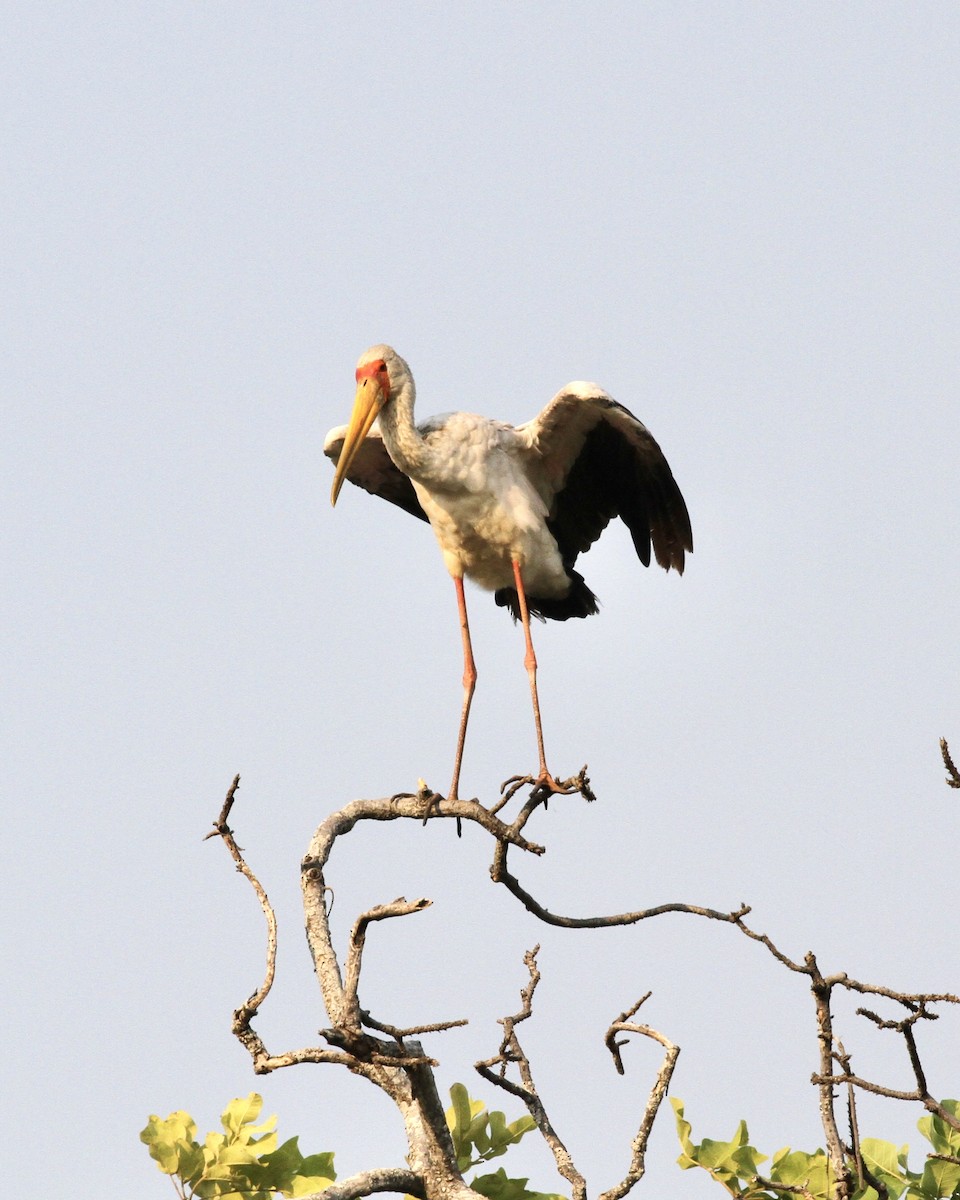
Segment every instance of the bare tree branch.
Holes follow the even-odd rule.
[[[236,774],[231,784],[213,830],[207,837],[220,836],[236,864],[238,871],[245,876],[256,894],[265,918],[267,927],[266,965],[264,979],[261,985],[233,1015],[232,1030],[254,1059],[254,1070],[264,1074],[264,1063],[270,1059],[262,1042],[251,1026],[251,1021],[271,990],[275,977],[277,946],[277,927],[276,916],[265,890],[246,862],[227,823],[240,783],[240,775]]]
[[[785,1194],[802,1196],[805,1200],[817,1200],[816,1195],[801,1185],[789,1185],[776,1183],[760,1175],[756,1175],[753,1179],[754,1186]]]
[[[401,897],[388,904],[379,905],[359,916],[354,923],[350,938],[350,947],[346,963],[344,988],[345,1004],[349,1011],[345,1018],[346,1022],[360,1029],[360,1008],[357,994],[363,949],[365,943],[366,929],[371,922],[407,915],[421,911],[432,903],[428,898],[420,898],[411,902]]]
[[[858,1188],[862,1187],[865,1177],[865,1169],[862,1155],[858,1122],[856,1108],[856,1092],[853,1084],[847,1083],[847,1099],[848,1121],[850,1133],[850,1150],[857,1169]],[[845,1051],[842,1043],[838,1039],[834,1057],[840,1065],[846,1077],[850,1074],[850,1057]],[[882,1187],[876,1190],[881,1193],[880,1200],[886,1200],[886,1189]]]
[[[950,753],[947,740],[941,737],[940,742],[941,755],[943,759],[944,765],[949,775],[946,781],[947,785],[953,788],[960,788],[960,772],[953,762]]]
[[[516,1033],[516,1026],[531,1017],[533,997],[540,979],[536,958],[539,951],[539,945],[524,954],[524,962],[531,978],[521,993],[521,1008],[517,1014],[499,1019],[504,1034],[498,1054],[492,1058],[475,1064],[475,1068],[482,1077],[523,1101],[552,1153],[559,1173],[573,1188],[573,1200],[586,1200],[586,1182],[576,1167],[568,1150],[554,1128],[536,1089],[529,1061],[521,1046]],[[510,1065],[515,1065],[521,1077],[520,1086],[505,1077]]]
[[[399,1028],[376,1020],[365,1010],[361,1010],[360,1017],[362,1024],[370,1028],[387,1034],[400,1042],[405,1038],[421,1035],[427,1033],[442,1032],[469,1024],[468,1019],[463,1018],[403,1028]]]
[[[846,1200],[853,1192],[853,1180],[836,1121],[832,1084],[818,1081],[819,1085],[819,1104],[821,1120],[827,1143],[827,1152],[834,1174],[834,1200]],[[822,978],[814,953],[806,954],[805,963],[811,979],[811,988],[815,1002],[821,1070],[821,1074],[830,1074],[833,1059],[834,1041],[830,1004],[832,987]]]
[[[304,1200],[357,1200],[361,1197],[381,1192],[388,1192],[401,1194],[408,1193],[418,1197],[425,1197],[422,1179],[407,1168],[382,1168],[362,1172],[343,1180],[339,1180],[324,1190],[305,1196]]]
[[[502,842],[497,846],[490,872],[493,881],[504,886],[523,903],[525,908],[547,924],[565,928],[603,928],[632,924],[667,913],[685,913],[733,924],[737,924],[742,916],[751,910],[745,905],[733,912],[723,912],[703,907],[676,902],[630,912],[594,917],[572,917],[553,913],[533,897],[506,868],[506,845]]]
[[[645,1171],[645,1156],[650,1134],[661,1105],[667,1093],[680,1051],[680,1047],[671,1042],[665,1035],[647,1025],[634,1023],[630,1020],[652,993],[647,992],[632,1008],[621,1014],[611,1025],[605,1037],[605,1041],[613,1056],[618,1073],[625,1073],[619,1048],[625,1043],[616,1041],[617,1033],[636,1033],[654,1040],[664,1047],[666,1054],[650,1092],[638,1130],[631,1144],[631,1160],[624,1178],[617,1184],[603,1192],[597,1200],[621,1200],[643,1176]]]

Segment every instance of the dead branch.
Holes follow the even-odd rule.
[[[372,922],[408,915],[421,911],[433,903],[428,898],[422,898],[409,902],[401,896],[391,903],[376,906],[358,917],[355,922],[350,937],[350,947],[346,962],[344,992],[346,1006],[350,1011],[346,1019],[348,1023],[359,1028],[360,1022],[360,1012],[357,992],[363,951],[367,927]]]
[[[427,1033],[442,1032],[469,1024],[468,1019],[464,1018],[401,1028],[377,1021],[365,1010],[360,1010],[360,1017],[362,1024],[370,1028],[387,1034],[400,1042],[409,1037],[421,1035]]]
[[[265,1057],[269,1058],[258,1036],[251,1030],[250,1022],[271,990],[275,977],[277,946],[277,925],[275,913],[264,889],[246,862],[226,822],[234,804],[241,777],[237,773],[231,784],[213,830],[207,837],[220,836],[236,864],[237,870],[244,875],[254,890],[263,911],[267,926],[266,969],[263,982],[241,1007],[234,1012],[232,1029],[235,1035],[253,1056],[255,1065]]]
[[[360,914],[352,927],[343,974],[332,942],[323,871],[336,837],[350,831],[358,821],[422,817],[425,795],[402,795],[378,801],[356,801],[330,816],[315,833],[301,871],[308,936],[325,1008],[333,1026],[320,1032],[332,1049],[306,1048],[272,1056],[249,1023],[273,982],[276,956],[276,920],[265,893],[246,864],[226,823],[237,793],[238,777],[231,787],[215,827],[259,897],[268,921],[268,973],[264,986],[235,1014],[234,1032],[251,1054],[256,1072],[262,1074],[285,1066],[306,1062],[339,1064],[370,1080],[392,1098],[403,1118],[408,1140],[408,1171],[365,1172],[330,1189],[330,1196],[357,1196],[399,1188],[413,1195],[441,1197],[445,1200],[476,1200],[457,1169],[455,1152],[432,1072],[438,1062],[424,1053],[419,1041],[407,1040],[412,1032],[450,1027],[458,1021],[401,1030],[388,1026],[389,1041],[363,1030],[376,1027],[359,1005],[359,981],[367,928],[371,922],[419,912],[431,902],[425,898],[409,902],[402,898]],[[433,805],[440,815],[474,821],[492,833],[536,854],[543,851],[487,812],[478,803],[440,800]]]
[[[827,1144],[827,1152],[834,1174],[834,1200],[845,1200],[853,1194],[854,1182],[837,1124],[832,1085],[821,1082],[819,1086],[819,1105],[821,1121]],[[834,1038],[830,1003],[832,991],[831,987],[822,977],[814,954],[810,951],[805,958],[805,964],[811,979],[811,990],[814,996],[817,1025],[817,1037],[820,1049],[821,1074],[830,1074],[834,1051]]]
[[[524,1103],[552,1153],[559,1173],[573,1188],[573,1200],[586,1200],[586,1181],[577,1169],[569,1152],[554,1128],[536,1089],[529,1061],[517,1037],[516,1026],[531,1017],[533,997],[541,977],[537,964],[539,945],[524,954],[524,962],[531,978],[521,992],[521,1008],[516,1014],[499,1019],[504,1035],[497,1055],[490,1059],[476,1063],[475,1068],[481,1076],[496,1086],[507,1091]],[[521,1078],[519,1085],[506,1078],[506,1071],[511,1064],[516,1066]]]
[[[920,1087],[910,1091],[889,1088],[864,1079],[854,1074],[831,1075],[814,1073],[811,1077],[811,1082],[820,1086],[838,1086],[844,1084],[849,1084],[875,1095],[887,1098],[911,1102],[919,1102],[932,1113],[941,1118],[954,1128],[960,1130],[960,1121],[950,1113],[932,1096]]]
[[[789,1185],[776,1183],[760,1175],[754,1175],[753,1180],[754,1186],[789,1195],[798,1195],[807,1200],[817,1200],[817,1196],[801,1185]]]
[[[342,1065],[353,1071],[356,1066],[355,1059],[349,1055],[321,1048],[309,1047],[277,1054],[269,1054],[259,1037],[250,1029],[244,1037],[234,1028],[234,1033],[251,1054],[254,1072],[259,1075],[267,1074],[284,1067],[309,1063]]]
[[[940,745],[941,753],[944,764],[949,776],[946,780],[947,785],[953,788],[960,788],[960,772],[952,760],[946,739],[940,738]]]
[[[426,1196],[422,1179],[407,1168],[383,1168],[362,1172],[343,1180],[337,1181],[322,1191],[307,1195],[303,1200],[355,1200],[361,1197],[381,1192],[406,1193],[422,1198]]]
[[[852,1104],[853,1087],[889,1098],[919,1102],[954,1127],[960,1129],[960,1121],[941,1106],[928,1091],[921,1061],[912,1028],[919,1019],[937,1019],[937,1015],[926,1010],[931,1003],[960,1003],[960,998],[951,993],[907,993],[855,980],[845,973],[822,976],[813,952],[806,954],[803,965],[796,963],[781,951],[767,935],[754,932],[741,917],[735,923],[746,936],[763,944],[776,959],[792,971],[808,975],[815,1001],[820,1049],[820,1071],[812,1076],[812,1082],[820,1089],[820,1110],[830,1158],[835,1174],[836,1200],[842,1200],[852,1192],[853,1180],[847,1164],[835,1117],[833,1087],[846,1085]],[[894,1029],[904,1037],[917,1086],[913,1092],[892,1089],[869,1083],[849,1071],[849,1059],[839,1045],[839,1056],[834,1048],[830,1004],[833,989],[838,986],[855,993],[883,996],[901,1004],[909,1010],[909,1015],[898,1022],[885,1021],[868,1009],[860,1008],[856,1011],[882,1028]],[[832,1074],[832,1063],[835,1058],[845,1067],[842,1075]],[[862,1163],[857,1156],[858,1170],[865,1179]],[[856,1135],[852,1152],[857,1153]]]
[[[553,913],[533,897],[506,868],[506,845],[500,841],[496,848],[490,874],[493,881],[502,885],[522,902],[525,908],[545,923],[559,927],[576,929],[587,928],[603,928],[634,924],[647,919],[669,913],[683,913],[734,924],[746,913],[750,911],[749,906],[743,905],[736,911],[724,912],[704,907],[675,902],[623,913],[593,917],[573,917]]]
[[[850,1142],[849,1150],[854,1160],[857,1171],[858,1189],[862,1187],[867,1174],[863,1159],[856,1107],[856,1091],[854,1085],[848,1082],[847,1087],[847,1107]],[[833,1057],[839,1063],[845,1076],[849,1076],[851,1072],[851,1056],[845,1052],[842,1042],[838,1041]],[[886,1189],[882,1185],[877,1190],[881,1200],[885,1200]]]
[[[594,802],[596,797],[587,774],[587,766],[585,763],[579,774],[557,782],[553,789],[538,784],[538,780],[532,775],[516,775],[509,778],[500,785],[501,799],[489,808],[490,813],[497,813],[525,786],[532,786],[533,790],[527,804],[534,809],[541,806],[546,807],[553,795],[567,795],[580,794],[587,802]]]
[[[617,1041],[616,1034],[624,1029],[624,1023],[629,1021],[652,994],[649,990],[629,1009],[619,1015],[610,1026],[605,1036],[604,1041],[614,1060],[615,1068],[621,1076],[625,1074],[625,1070],[620,1052],[620,1047],[628,1043],[624,1041]]]
[[[614,1020],[607,1032],[605,1041],[613,1056],[619,1074],[625,1073],[619,1048],[626,1043],[615,1040],[618,1033],[635,1033],[655,1040],[665,1048],[665,1056],[649,1094],[637,1133],[631,1143],[631,1159],[626,1173],[620,1182],[602,1193],[598,1200],[621,1200],[645,1174],[645,1156],[650,1134],[661,1105],[667,1093],[681,1048],[673,1043],[663,1034],[649,1026],[635,1023],[630,1020],[650,995],[649,991],[631,1008]]]

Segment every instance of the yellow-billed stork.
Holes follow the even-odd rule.
[[[360,357],[356,370],[357,393],[349,424],[330,431],[323,451],[337,465],[330,500],[335,504],[345,479],[431,523],[456,590],[464,659],[462,708],[450,798],[457,797],[467,723],[477,676],[471,645],[463,585],[464,575],[493,592],[495,600],[522,622],[539,757],[538,787],[561,790],[546,764],[536,680],[537,665],[530,632],[530,615],[561,621],[597,613],[597,599],[574,567],[578,556],[592,545],[612,518],[618,516],[628,525],[639,560],[649,566],[652,548],[659,566],[683,573],[685,552],[692,551],[692,533],[686,505],[663,453],[644,425],[596,384],[577,381],[560,390],[535,419],[517,427],[477,415],[452,412],[414,424],[415,383],[407,363],[388,345],[375,345]]]

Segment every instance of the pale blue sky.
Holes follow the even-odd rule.
[[[170,1194],[136,1137],[148,1114],[185,1107],[208,1129],[230,1097],[257,1088],[306,1150],[336,1149],[341,1173],[402,1161],[401,1123],[373,1089],[337,1070],[293,1069],[259,1081],[229,1033],[230,1014],[260,980],[261,914],[219,845],[201,840],[235,771],[244,776],[234,826],[281,916],[280,979],[258,1025],[272,1049],[312,1043],[324,1021],[302,941],[297,865],[316,823],[347,799],[448,782],[461,692],[454,592],[427,527],[351,488],[332,512],[322,435],[348,417],[357,355],[386,339],[412,364],[422,415],[458,407],[523,421],[570,378],[595,379],[645,421],[663,446],[691,508],[696,550],[683,579],[639,567],[624,529],[609,532],[582,562],[600,617],[536,629],[547,753],[561,775],[589,762],[599,804],[554,804],[537,829],[549,855],[523,865],[525,882],[553,909],[586,915],[681,899],[722,908],[753,903],[755,922],[796,958],[815,948],[824,967],[904,989],[960,989],[954,941],[957,799],[943,785],[937,737],[960,739],[956,610],[960,589],[958,447],[960,9],[945,3],[303,4],[10,4],[0,51],[5,146],[0,186],[4,235],[3,722],[7,1134],[19,1162],[43,1163],[41,1191],[80,1199]],[[442,824],[353,832],[331,867],[341,932],[361,908],[401,895],[434,897],[431,910],[371,934],[362,999],[380,1019],[400,1024],[470,1016],[470,1028],[430,1041],[445,1086],[458,1078],[499,1105],[470,1069],[498,1045],[496,1017],[516,1008],[524,949],[541,940],[544,978],[529,1041],[546,1103],[595,1191],[620,1173],[657,1056],[639,1047],[621,1081],[601,1048],[608,1020],[650,988],[645,1018],[683,1046],[674,1085],[698,1136],[728,1137],[741,1116],[762,1148],[818,1145],[813,1011],[803,984],[732,930],[678,917],[589,937],[542,929],[488,882],[484,839]],[[490,801],[503,777],[536,766],[520,634],[486,594],[469,592],[479,676],[461,790]],[[647,1196],[711,1197],[715,1185],[677,1170],[672,1118],[665,1112],[650,1151]],[[839,1005],[840,1033],[862,1074],[909,1087],[902,1056]],[[958,1095],[958,1015],[922,1030],[932,1090]],[[867,1132],[918,1145],[912,1109],[864,1104]],[[538,1188],[557,1186],[541,1151],[520,1160]],[[399,990],[391,973],[399,953],[411,958]]]

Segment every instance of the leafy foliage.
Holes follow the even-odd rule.
[[[457,1083],[449,1089],[452,1105],[445,1114],[456,1152],[458,1169],[463,1173],[504,1154],[526,1134],[536,1128],[533,1118],[527,1114],[508,1124],[504,1114],[498,1111],[487,1112],[482,1101],[471,1099],[465,1086]],[[491,1200],[566,1200],[557,1194],[532,1192],[526,1189],[527,1179],[510,1179],[502,1168],[495,1173],[477,1176],[469,1183],[469,1187]]]
[[[224,1133],[209,1132],[201,1145],[196,1139],[197,1126],[188,1112],[172,1112],[165,1120],[153,1114],[140,1136],[162,1172],[172,1177],[179,1196],[186,1200],[229,1197],[233,1200],[273,1200],[278,1195],[295,1198],[322,1191],[336,1179],[332,1152],[303,1157],[296,1136],[278,1146],[274,1116],[257,1125],[263,1106],[262,1097],[252,1092],[247,1098],[232,1100],[220,1117]],[[457,1155],[458,1167],[463,1173],[502,1155],[537,1126],[528,1114],[508,1124],[502,1111],[487,1111],[482,1101],[472,1100],[463,1084],[454,1084],[450,1090],[452,1105],[445,1113]],[[469,1185],[488,1200],[566,1200],[557,1194],[528,1191],[526,1179],[511,1179],[501,1170],[474,1178]]]
[[[733,1138],[726,1143],[705,1139],[697,1145],[691,1140],[692,1127],[684,1116],[683,1102],[672,1099],[682,1151],[677,1163],[685,1169],[701,1166],[733,1196],[748,1200],[776,1200],[786,1194],[797,1194],[821,1200],[830,1200],[833,1179],[828,1159],[823,1149],[810,1153],[782,1148],[769,1159],[770,1164],[764,1180],[758,1167],[769,1158],[750,1145],[746,1123],[741,1121]],[[908,1149],[879,1139],[862,1139],[860,1150],[864,1171],[861,1179],[855,1162],[850,1166],[859,1181],[851,1200],[960,1200],[960,1133],[938,1116],[926,1116],[917,1123],[920,1132],[933,1148],[921,1173],[908,1167]],[[942,1107],[954,1117],[960,1117],[960,1101],[945,1100]]]
[[[278,1146],[275,1115],[257,1125],[263,1105],[262,1096],[252,1093],[244,1099],[233,1099],[221,1115],[223,1133],[209,1132],[201,1145],[196,1139],[197,1126],[188,1112],[172,1112],[165,1120],[153,1114],[139,1136],[162,1171],[173,1178],[177,1192],[184,1200],[233,1197],[239,1200],[272,1200],[278,1195],[297,1198],[323,1190],[336,1179],[332,1152],[303,1157],[296,1136]]]

